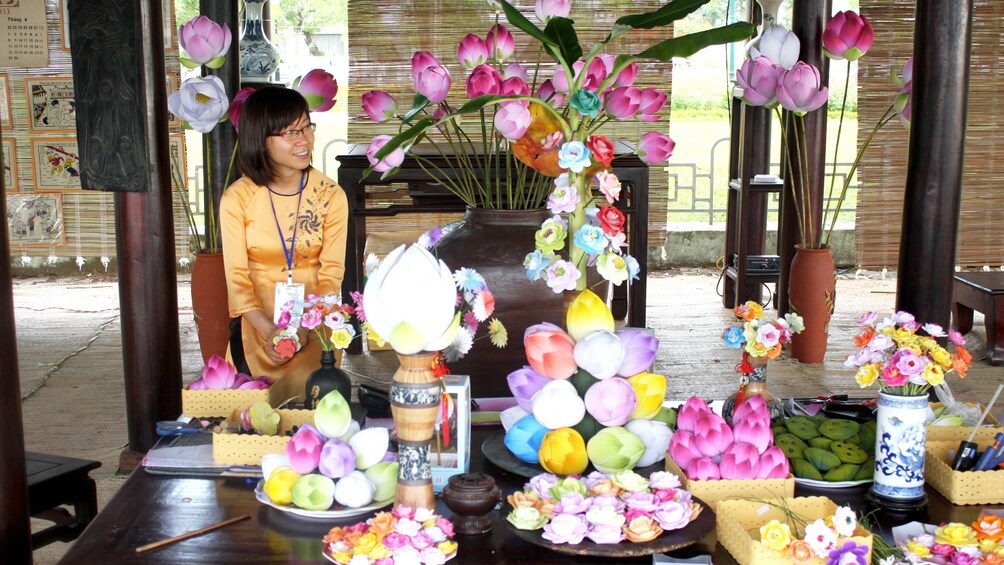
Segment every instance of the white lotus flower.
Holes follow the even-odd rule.
[[[356,465],[357,469],[364,470],[381,461],[388,449],[389,445],[389,432],[387,428],[379,427],[374,427],[362,430],[352,436],[348,443],[356,454]]]
[[[334,488],[334,500],[340,504],[349,508],[359,508],[372,502],[375,491],[375,487],[371,481],[360,471],[353,471],[353,472],[337,481]]]
[[[585,414],[585,405],[572,383],[566,380],[555,380],[548,383],[532,397],[531,402],[534,416],[541,425],[552,430],[565,427],[572,427],[578,424],[583,418]]]
[[[674,432],[664,423],[650,420],[636,419],[628,422],[624,427],[639,437],[645,445],[645,452],[636,464],[640,467],[646,467],[664,459],[666,455]]]
[[[602,380],[614,376],[618,371],[625,355],[625,349],[619,337],[612,332],[602,330],[589,333],[575,344],[573,352],[573,357],[577,366],[586,371],[596,378]]]

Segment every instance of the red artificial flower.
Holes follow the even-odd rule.
[[[614,155],[614,144],[604,136],[596,135],[589,138],[586,144],[596,161],[602,162],[605,167],[610,168]]]
[[[612,236],[616,236],[622,233],[624,229],[625,217],[621,211],[614,207],[600,206],[597,216],[604,232]]]
[[[275,346],[276,353],[282,358],[291,358],[296,352],[296,345],[293,340],[287,337],[283,337]]]

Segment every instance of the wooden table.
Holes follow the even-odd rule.
[[[161,477],[137,469],[60,562],[65,564],[94,563],[114,563],[118,565],[137,563],[211,563],[215,565],[258,563],[324,563],[322,538],[332,526],[353,524],[358,518],[338,523],[297,518],[257,502],[253,492],[255,482],[242,479],[205,479]],[[507,528],[502,511],[495,511],[493,532],[484,536],[458,536],[459,554],[450,564],[485,565],[507,563],[563,564],[584,563],[611,563],[610,559],[587,559],[559,554],[520,540]],[[505,472],[484,459],[479,448],[483,440],[498,428],[478,427],[472,433],[472,471],[484,471],[495,477],[505,495],[522,486],[527,479]],[[979,506],[954,506],[932,491],[929,511],[914,517],[919,520],[972,522],[978,514]],[[198,537],[187,539],[154,551],[136,555],[136,547],[210,525],[243,514],[250,514],[252,518]],[[716,544],[713,532],[696,545],[677,551],[673,555],[683,557],[712,554],[715,565],[735,563],[724,549]],[[830,497],[839,502],[852,502],[860,507],[865,488],[828,490]],[[616,563],[651,563],[651,557],[632,559],[618,559]],[[799,490],[798,495],[817,495],[821,493]],[[449,512],[440,504],[440,511],[449,517]]]
[[[36,549],[56,541],[68,542],[77,538],[97,514],[96,485],[89,472],[100,467],[101,462],[30,452],[25,452],[28,490],[29,510],[32,517],[54,522],[54,525],[32,534],[32,547]],[[62,505],[72,506],[75,511],[71,515]]]
[[[972,329],[974,310],[982,312],[985,318],[987,349],[986,357],[994,365],[1004,362],[1004,271],[988,271],[986,272],[957,272],[954,277],[954,296],[952,312],[952,326],[964,335]]]

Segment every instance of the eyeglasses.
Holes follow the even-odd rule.
[[[308,133],[312,134],[316,131],[317,124],[313,123],[309,123],[302,128],[294,129],[290,129],[277,133],[270,134],[270,136],[277,136],[282,138],[287,141],[292,141]]]

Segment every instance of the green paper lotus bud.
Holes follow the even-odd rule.
[[[586,496],[588,490],[584,483],[580,479],[573,477],[564,477],[556,480],[555,484],[550,490],[551,495],[555,500],[559,500],[567,494],[576,493]]]
[[[658,421],[664,423],[672,430],[676,430],[677,410],[670,408],[662,407],[658,413],[651,419],[654,421]]]
[[[606,474],[610,474],[625,470],[632,469],[645,452],[645,445],[639,437],[622,427],[608,427],[598,432],[587,444],[587,451],[589,459],[598,470]]]
[[[302,476],[287,466],[281,466],[273,470],[263,486],[263,490],[274,503],[286,505],[292,503],[292,490]]]
[[[334,502],[335,484],[333,480],[321,474],[310,474],[301,477],[296,483],[292,490],[292,502],[297,506],[306,510],[315,511],[324,511],[329,509]]]
[[[334,486],[334,500],[340,504],[349,508],[359,508],[371,503],[375,492],[375,488],[372,482],[371,483],[361,471],[355,471],[339,480]]]
[[[377,427],[362,430],[351,437],[349,443],[356,455],[356,468],[360,470],[365,470],[382,460],[389,447],[389,432],[387,428]]]
[[[394,497],[396,490],[399,465],[396,461],[382,461],[375,464],[365,471],[366,478],[374,485],[375,489],[373,495],[373,499],[377,501],[383,501]]]
[[[314,423],[319,432],[327,439],[332,439],[341,437],[349,430],[352,419],[349,404],[345,398],[337,391],[331,391],[318,402],[314,416]]]
[[[264,435],[271,436],[277,435],[280,417],[267,402],[256,402],[249,410],[253,429]]]

